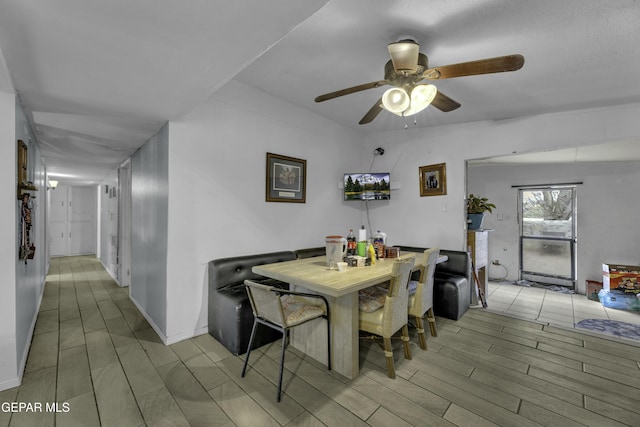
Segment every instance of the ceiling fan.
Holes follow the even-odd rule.
[[[383,109],[400,116],[408,116],[416,114],[431,104],[443,112],[452,111],[460,107],[459,103],[440,92],[434,85],[421,83],[425,80],[435,80],[467,76],[513,71],[519,70],[524,65],[524,56],[517,54],[429,68],[427,56],[419,52],[419,44],[411,39],[404,39],[397,42],[389,44],[388,49],[391,59],[386,63],[384,79],[347,88],[315,97],[315,102],[321,102],[358,92],[387,85],[391,86],[363,117],[358,124],[362,125],[372,122]]]

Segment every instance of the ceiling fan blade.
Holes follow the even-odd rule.
[[[442,111],[445,112],[453,111],[461,106],[461,104],[450,98],[442,93],[442,92],[438,91],[435,97],[430,104]]]
[[[524,64],[524,56],[517,54],[486,59],[430,68],[424,71],[423,76],[425,78],[434,80],[476,75],[514,71],[519,70]]]
[[[377,116],[383,109],[382,104],[382,98],[380,98],[365,115],[360,121],[359,123],[360,125],[367,124],[373,121]]]
[[[382,81],[377,81],[363,84],[356,86],[321,95],[315,98],[315,102],[321,102],[339,97],[350,94],[365,90],[379,87],[385,85],[389,84],[389,82],[385,80],[380,80]]]

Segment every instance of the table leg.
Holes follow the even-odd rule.
[[[335,298],[328,296],[331,311],[332,341],[332,369],[350,379],[354,378],[358,375],[359,369],[358,309],[356,293]],[[324,321],[319,319],[296,327],[291,330],[291,345],[295,348],[326,365],[326,325]],[[299,287],[295,287],[297,291],[310,292]]]

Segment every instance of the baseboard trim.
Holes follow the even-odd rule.
[[[201,335],[208,333],[208,328],[206,325],[196,329],[192,332],[185,332],[178,334],[170,336],[166,336],[157,325],[136,300],[133,296],[130,295],[130,299],[149,323],[154,330],[158,335],[162,342],[167,346],[188,339]]]
[[[6,390],[13,388],[21,386],[21,382],[20,378],[14,378],[3,382],[0,382],[0,392]]]
[[[208,328],[209,327],[205,326],[193,332],[187,332],[169,337],[167,339],[167,345],[169,345],[188,339],[201,335],[208,333]]]
[[[9,380],[8,383],[13,384],[8,387],[9,388],[15,387],[20,385],[23,377],[30,349],[32,342],[36,324],[44,293],[46,282],[46,275],[42,282],[39,296],[35,311],[29,330],[29,334],[27,338],[25,347],[23,350],[22,355],[18,363],[18,367],[17,378],[14,380]],[[4,382],[0,386],[0,390],[3,390]]]
[[[105,270],[109,275],[116,283],[119,287],[123,288],[128,286],[121,284],[117,277],[116,278],[112,272],[103,261],[101,258],[97,257],[97,258]]]
[[[138,309],[158,335],[163,343],[167,346],[167,338],[165,335],[151,317],[142,307],[136,299],[130,294],[129,297],[130,299]]]

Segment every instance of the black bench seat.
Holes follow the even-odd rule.
[[[297,258],[293,251],[274,252],[217,259],[208,263],[208,281],[209,285],[208,306],[208,328],[209,334],[226,347],[229,351],[235,355],[243,354],[247,351],[254,319],[251,307],[244,283],[245,278],[251,280],[268,285],[289,289],[288,284],[276,280],[263,277],[252,272],[253,266],[293,260]],[[281,334],[269,328],[261,328],[256,334],[253,349],[282,338]]]

